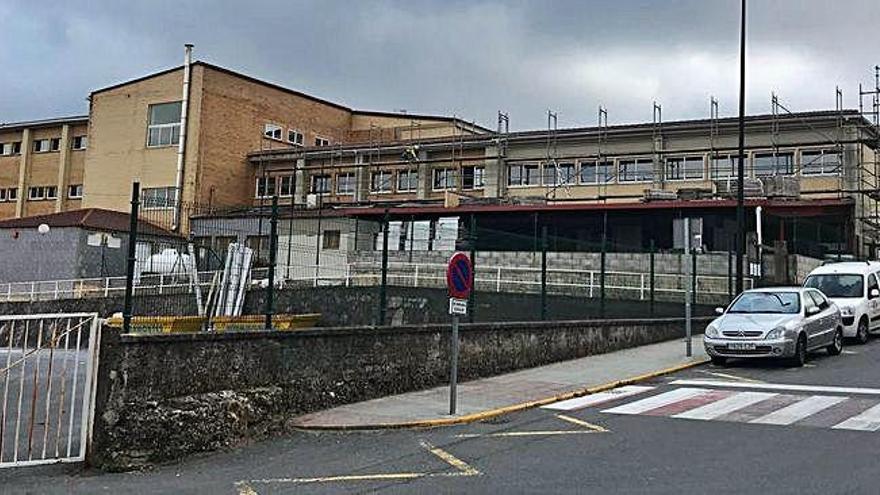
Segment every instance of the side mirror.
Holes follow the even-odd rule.
[[[809,317],[809,315],[814,315],[820,312],[820,308],[816,306],[811,306],[806,309],[806,313]]]
[[[876,288],[870,290],[869,295],[870,298],[875,298],[880,297],[880,290],[879,290]]]
[[[723,315],[724,313],[724,308],[720,307],[716,307],[715,309],[715,313],[719,315]]]

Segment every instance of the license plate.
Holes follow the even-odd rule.
[[[737,350],[741,351],[754,350],[756,349],[756,345],[751,343],[730,343],[727,347],[731,350]]]

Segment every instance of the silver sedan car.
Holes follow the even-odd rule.
[[[825,347],[830,355],[840,354],[843,347],[843,326],[839,309],[817,289],[797,287],[750,289],[739,295],[726,309],[715,308],[719,316],[707,326],[704,335],[704,345],[707,353],[715,364],[724,364],[728,358],[744,358],[767,357],[790,359],[795,366],[802,366],[806,360],[808,352]]]

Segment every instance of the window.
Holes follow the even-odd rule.
[[[399,170],[397,177],[397,192],[412,192],[417,190],[418,186],[418,174],[417,170]]]
[[[315,147],[320,147],[329,146],[330,144],[330,140],[325,138],[320,137],[316,137],[314,143]]]
[[[5,189],[0,189],[0,202],[4,202],[7,201],[7,190]]]
[[[827,300],[820,292],[816,291],[808,291],[808,293],[820,311],[823,311],[829,307],[829,304]]]
[[[801,175],[830,175],[839,174],[841,169],[841,155],[835,150],[806,150],[801,152]]]
[[[863,297],[864,283],[862,276],[853,274],[822,274],[818,275],[810,275],[804,282],[804,286],[817,289],[827,296],[833,298],[858,298]]]
[[[552,163],[544,163],[543,185],[557,185],[570,184],[574,182],[576,177],[575,172],[575,168],[573,163],[560,163],[555,165]]]
[[[323,234],[322,243],[322,249],[329,250],[337,250],[340,248],[341,234],[340,230],[325,230]]]
[[[355,187],[356,179],[354,173],[345,173],[336,175],[336,191],[337,195],[350,195],[355,193]]]
[[[50,148],[50,143],[48,139],[41,139],[39,140],[34,140],[33,145],[34,145],[33,150],[38,153],[43,152],[48,152]]]
[[[620,181],[625,182],[641,182],[653,180],[653,159],[638,159],[620,160],[619,165],[619,173]]]
[[[6,190],[6,199],[9,201],[13,201],[17,199],[17,188],[9,188],[7,189]]]
[[[484,167],[480,166],[467,166],[462,168],[462,189],[469,190],[482,189],[484,186]]]
[[[175,205],[176,191],[176,187],[157,187],[155,188],[144,188],[142,192],[144,208],[151,209],[173,208]]]
[[[28,200],[48,200],[57,198],[57,186],[34,186],[29,188],[28,193]]]
[[[508,167],[508,186],[517,186],[540,185],[540,167],[536,164],[515,164]]]
[[[289,197],[293,195],[294,189],[294,185],[293,176],[281,176],[280,178],[278,194],[282,197]]]
[[[691,180],[695,179],[700,180],[704,178],[704,172],[703,168],[704,162],[703,157],[691,156],[693,157],[668,157],[666,160],[666,178],[669,180]]]
[[[149,106],[149,119],[147,145],[149,147],[157,147],[178,145],[180,136],[180,121],[182,105],[180,101],[169,103],[157,104]]]
[[[272,197],[276,192],[276,178],[264,176],[256,179],[256,191],[255,198],[263,198]]]
[[[613,182],[615,169],[613,161],[608,160],[597,162],[582,162],[580,170],[580,184],[587,184],[608,183]]]
[[[88,140],[87,136],[74,136],[72,142],[71,148],[74,150],[83,150],[87,148]]]
[[[13,147],[13,143],[9,142],[11,143],[0,143],[0,156],[8,156],[13,154],[12,147]]]
[[[731,155],[723,154],[721,155],[716,155],[711,161],[710,169],[711,179],[720,179],[735,178],[738,165],[738,157]]]
[[[68,185],[68,198],[73,199],[78,199],[82,198],[83,188],[83,184],[77,184],[73,185]]]
[[[60,145],[61,141],[60,138],[54,138],[50,139],[50,151],[59,151],[60,149]]]
[[[330,193],[331,189],[331,175],[313,175],[311,178],[311,188],[310,192],[320,194]]]
[[[375,193],[390,193],[392,190],[392,175],[391,171],[377,171],[370,174],[370,192]]]
[[[282,140],[283,128],[278,125],[270,123],[264,123],[264,136],[268,138],[278,140]]]
[[[755,177],[767,177],[779,175],[790,175],[794,173],[794,154],[790,152],[776,154],[772,153],[757,153],[753,155],[752,165]]]
[[[455,169],[447,168],[441,169],[433,169],[433,190],[438,190],[455,189]]]
[[[303,146],[304,142],[304,135],[297,130],[293,129],[288,129],[288,139],[287,137],[289,143],[298,146]]]

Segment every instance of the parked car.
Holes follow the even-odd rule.
[[[845,337],[854,337],[861,345],[867,342],[871,331],[880,327],[880,272],[880,264],[873,262],[842,262],[823,265],[815,269],[805,278],[803,286],[818,289],[840,308],[842,316]]]
[[[726,308],[715,308],[719,316],[707,326],[704,335],[704,345],[707,353],[715,364],[724,364],[728,358],[749,358],[766,357],[790,359],[795,366],[802,366],[806,360],[808,352],[825,347],[830,355],[839,355],[843,347],[843,325],[838,307],[816,289],[799,287],[753,289],[743,292]]]

